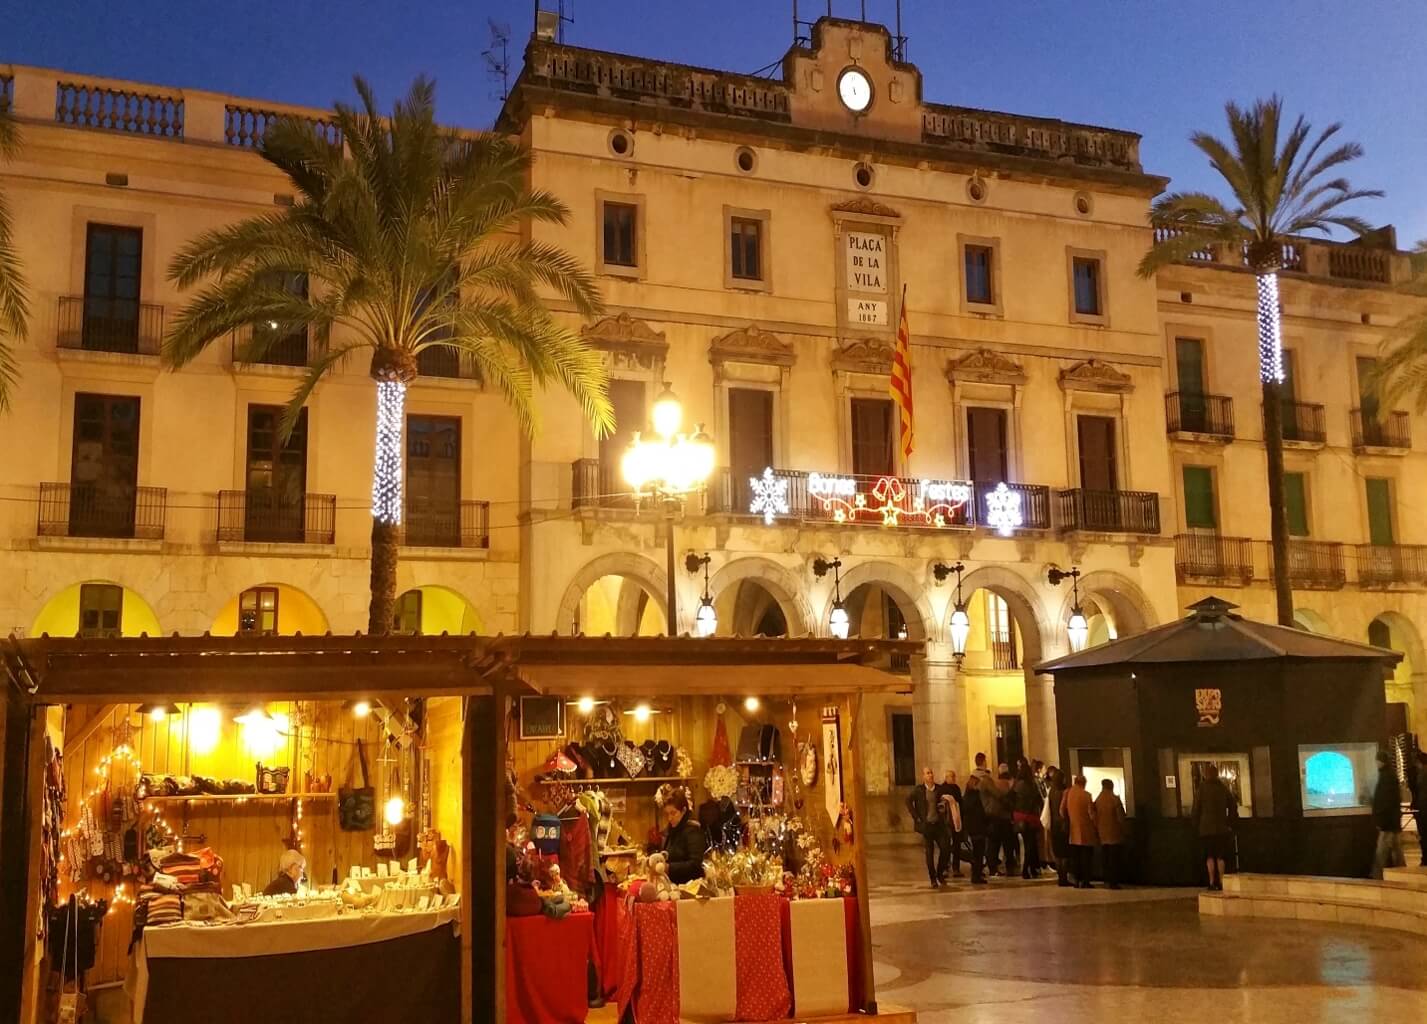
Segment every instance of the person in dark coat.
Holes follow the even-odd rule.
[[[1207,765],[1196,796],[1191,818],[1195,824],[1203,848],[1208,876],[1208,888],[1212,891],[1222,891],[1222,882],[1226,862],[1233,854],[1233,823],[1237,816],[1237,809],[1233,795],[1220,779],[1217,767],[1212,763]]]
[[[907,799],[906,806],[912,818],[915,830],[923,837],[925,862],[932,889],[939,889],[948,871],[950,855],[950,840],[946,823],[947,813],[940,800],[941,787],[937,784],[932,768],[924,767],[922,771],[923,783],[912,790]]]
[[[1371,877],[1382,880],[1385,867],[1400,867],[1406,865],[1401,843],[1401,790],[1396,771],[1386,752],[1380,750],[1377,756],[1378,777],[1373,797],[1372,812],[1378,835]]]
[[[1022,879],[1039,878],[1041,869],[1039,852],[1041,845],[1041,814],[1043,807],[1043,798],[1030,764],[1024,759],[1020,759],[1017,778],[1013,784],[1012,793],[1014,826],[1023,839]]]
[[[1419,842],[1421,849],[1421,866],[1427,867],[1427,750],[1419,750],[1416,756],[1416,791],[1413,804]]]
[[[962,805],[962,828],[971,845],[970,859],[972,884],[988,884],[983,870],[987,846],[988,821],[978,788],[985,783],[980,776],[973,773],[967,780]]]
[[[708,844],[703,828],[690,812],[687,798],[681,790],[675,790],[666,799],[663,806],[664,819],[667,827],[661,848],[668,856],[669,877],[677,885],[703,877],[704,872],[703,863]]]
[[[1055,861],[1059,887],[1070,887],[1069,874],[1071,857],[1068,821],[1063,810],[1063,802],[1066,790],[1064,772],[1053,766],[1047,770],[1048,781],[1047,800],[1050,813],[1050,851]]]
[[[938,788],[938,801],[944,809],[947,820],[947,829],[951,850],[951,876],[960,878],[962,857],[961,845],[965,836],[961,826],[962,808],[962,790],[958,783],[957,773],[953,770],[947,770],[943,782]]]

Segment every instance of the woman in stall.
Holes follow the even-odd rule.
[[[688,799],[681,789],[675,789],[666,799],[662,807],[666,828],[661,849],[668,855],[669,877],[676,885],[704,877],[703,860],[709,845],[701,824],[690,814]]]
[[[297,893],[306,865],[305,857],[298,851],[289,849],[284,851],[279,860],[279,869],[277,875],[263,890],[264,896],[292,895]]]

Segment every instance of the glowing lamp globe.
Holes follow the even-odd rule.
[[[652,421],[655,432],[662,438],[670,439],[677,433],[682,422],[683,411],[681,403],[670,387],[666,383],[652,408]]]
[[[953,611],[950,621],[950,631],[954,656],[959,657],[964,656],[971,626],[970,620],[964,604],[958,604]]]
[[[1084,650],[1087,644],[1089,631],[1088,621],[1081,610],[1077,607],[1073,611],[1067,623],[1067,632],[1072,653]]]
[[[835,603],[829,618],[829,631],[832,636],[839,639],[847,639],[850,631],[850,617],[840,601]]]
[[[697,610],[695,621],[695,634],[700,637],[712,637],[717,629],[717,615],[711,600],[704,599]]]
[[[690,457],[692,464],[690,474],[697,486],[701,485],[712,475],[717,459],[717,453],[712,438],[704,431],[702,423],[688,442]]]
[[[636,431],[621,461],[621,473],[625,481],[637,492],[642,492],[654,476],[653,453],[650,446],[640,438],[640,434]]]

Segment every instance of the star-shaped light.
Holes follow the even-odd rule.
[[[755,515],[762,515],[765,525],[773,525],[776,516],[790,514],[788,496],[788,478],[776,476],[771,467],[765,467],[761,477],[750,477],[749,481],[753,496],[750,503],[749,512]]]
[[[1011,536],[1013,530],[1023,525],[1022,504],[1022,497],[1020,493],[1009,489],[1005,483],[1001,481],[994,490],[986,494],[987,515],[986,520],[987,525],[995,528],[1001,536]]]

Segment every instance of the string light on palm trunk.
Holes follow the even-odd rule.
[[[1261,381],[1265,383],[1280,383],[1284,381],[1277,275],[1272,272],[1257,274],[1257,319]]]
[[[402,434],[406,384],[396,380],[378,380],[377,385],[376,449],[372,496],[372,516],[380,522],[389,525],[399,525],[402,520]]]

